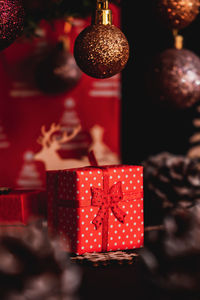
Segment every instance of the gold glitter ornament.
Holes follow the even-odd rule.
[[[195,19],[199,13],[199,0],[156,0],[155,5],[156,14],[158,15],[159,20],[171,29],[182,29],[188,26],[191,22],[195,20]]]
[[[118,73],[122,71],[126,65],[129,57],[129,44],[125,36],[120,29],[112,24],[112,13],[110,9],[108,9],[108,0],[97,0],[97,8],[95,13],[94,20],[91,25],[85,28],[79,35],[76,39],[74,47],[74,56],[77,64],[81,70],[89,76],[96,78],[102,79],[111,77]]]

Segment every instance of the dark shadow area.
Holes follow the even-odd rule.
[[[168,107],[163,107],[159,105],[151,95],[147,87],[151,74],[148,74],[148,70],[157,54],[166,49],[173,47],[174,41],[172,32],[159,23],[155,16],[153,8],[153,1],[143,0],[145,1],[122,1],[122,29],[129,41],[130,45],[130,58],[128,63],[122,74],[122,144],[122,159],[124,163],[133,164],[139,163],[150,155],[158,153],[162,151],[168,151],[172,153],[183,154],[187,152],[189,145],[188,140],[193,131],[192,121],[194,115],[195,107],[183,110],[179,109],[174,110]],[[198,34],[200,26],[200,15],[187,27],[179,32],[184,38],[184,48],[193,51],[196,55],[200,55],[200,43],[198,38]]]

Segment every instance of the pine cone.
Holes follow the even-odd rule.
[[[178,298],[190,300],[199,299],[200,291],[200,221],[200,204],[198,204],[193,207],[188,209],[180,208],[176,209],[169,215],[164,218],[164,225],[162,230],[154,230],[146,233],[145,238],[145,246],[141,253],[142,260],[145,267],[146,281],[152,285],[156,292],[156,294],[159,290],[161,295],[169,296],[165,299],[178,299]]]
[[[41,228],[39,228],[35,225],[30,225],[24,232],[11,231],[1,234],[0,239],[0,300],[23,300],[27,299],[32,300],[72,300],[77,299],[76,295],[80,279],[79,269],[70,262],[68,255],[61,250],[60,245],[57,240],[49,239],[47,233]]]
[[[195,158],[191,158],[184,156],[171,154],[166,152],[149,157],[146,161],[143,162],[144,172],[144,187],[146,211],[147,213],[145,217],[146,224],[150,225],[155,224],[161,224],[164,216],[170,210],[178,206],[185,207],[189,207],[195,203],[200,197],[200,160]]]

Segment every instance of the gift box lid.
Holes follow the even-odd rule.
[[[77,207],[81,207],[91,205],[91,203],[94,191],[100,193],[105,190],[106,185],[108,190],[107,193],[111,192],[113,190],[121,189],[122,193],[122,197],[121,201],[126,201],[135,200],[139,198],[143,197],[143,166],[127,165],[112,165],[110,166],[86,167],[81,168],[47,172],[47,177],[52,177],[57,178],[52,182],[47,184],[47,190],[53,188],[48,185],[50,184],[54,184],[54,193],[56,191],[56,196],[58,203],[62,206]]]

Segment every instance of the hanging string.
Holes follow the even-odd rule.
[[[183,48],[183,37],[184,36],[180,35],[179,36],[178,29],[173,29],[172,31],[174,39],[174,47],[179,50]]]

